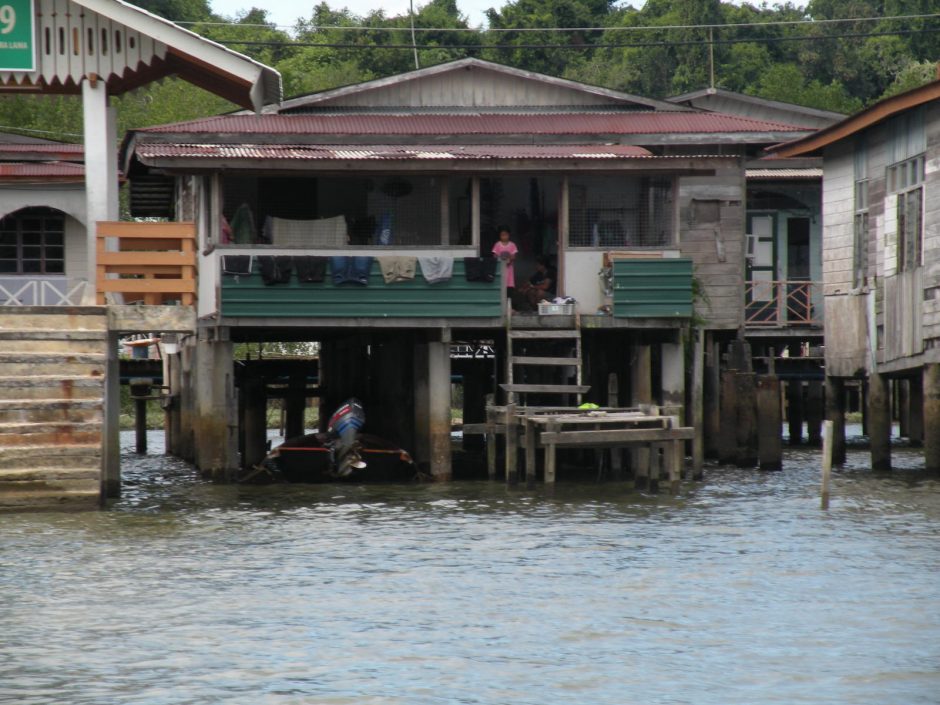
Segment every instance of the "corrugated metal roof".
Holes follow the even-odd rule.
[[[84,161],[84,149],[82,144],[51,143],[0,143],[0,159],[12,159],[19,160],[28,159],[46,161],[52,160],[75,161]]]
[[[84,165],[65,162],[51,162],[49,163],[0,163],[0,179],[26,179],[71,177],[77,180],[84,180]]]
[[[367,135],[522,134],[679,134],[753,132],[805,132],[807,128],[718,113],[652,112],[607,113],[465,114],[375,114],[227,115],[142,129],[140,133],[205,134],[266,134],[275,135],[294,134]]]
[[[822,178],[823,174],[823,169],[819,168],[784,168],[780,169],[746,169],[746,178],[751,179],[801,179]]]
[[[281,145],[227,144],[185,144],[141,143],[136,146],[137,158],[146,159],[173,158],[177,159],[190,158],[267,160],[403,160],[409,161],[480,159],[592,159],[656,158],[649,151],[639,146],[627,145],[405,145]]]

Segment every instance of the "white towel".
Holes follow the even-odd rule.
[[[453,267],[453,258],[441,256],[430,256],[426,257],[419,257],[418,260],[424,279],[430,284],[446,281],[452,279]]]

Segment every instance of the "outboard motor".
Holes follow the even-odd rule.
[[[366,463],[361,458],[360,447],[357,437],[365,422],[365,414],[361,404],[356,398],[351,398],[342,404],[334,413],[329,421],[327,431],[331,438],[330,444],[333,462],[333,474],[339,477],[346,477],[355,469],[361,469],[366,467]]]

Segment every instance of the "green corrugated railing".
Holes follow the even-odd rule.
[[[662,259],[614,259],[614,316],[629,318],[674,318],[691,317],[693,308],[692,291],[692,260],[687,258],[666,258]]]
[[[221,313],[226,317],[395,318],[497,318],[501,316],[501,281],[499,274],[493,283],[466,281],[463,258],[455,258],[452,280],[431,284],[424,280],[419,268],[414,280],[385,285],[377,261],[373,261],[367,287],[351,284],[333,285],[327,271],[327,281],[322,283],[300,283],[294,275],[287,284],[264,285],[256,261],[251,276],[223,275],[221,287]]]

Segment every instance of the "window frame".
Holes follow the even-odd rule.
[[[15,257],[0,257],[0,263],[14,262],[16,267],[15,271],[4,271],[0,264],[0,276],[22,277],[37,276],[65,276],[66,272],[66,221],[64,213],[51,208],[40,207],[21,209],[8,214],[0,220],[0,255],[6,248],[15,247]],[[26,271],[25,262],[38,262],[38,271]],[[24,236],[39,235],[38,244],[24,242]],[[37,229],[23,227],[28,220],[39,220],[39,225]],[[38,257],[25,255],[26,248],[39,248]],[[61,257],[50,257],[49,250],[53,248],[61,248]],[[61,267],[58,271],[49,271],[49,263],[60,263]],[[15,242],[11,244],[4,242],[4,236],[13,233]],[[49,242],[49,236],[58,235],[58,242]],[[58,225],[50,228],[50,223]]]

